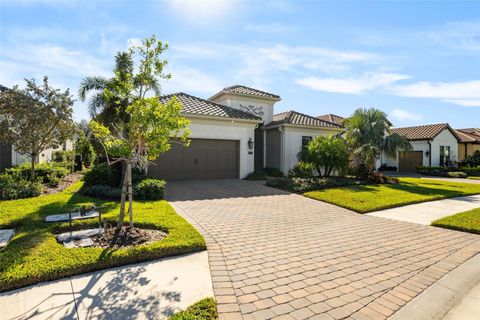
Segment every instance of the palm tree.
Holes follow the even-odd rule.
[[[346,119],[345,124],[346,127],[345,138],[353,156],[354,160],[357,165],[362,166],[369,172],[374,171],[376,160],[379,159],[382,153],[392,157],[396,156],[397,151],[402,150],[407,151],[413,149],[410,143],[405,137],[391,131],[392,125],[384,112],[374,108],[367,109],[359,108],[353,114],[350,118]]]

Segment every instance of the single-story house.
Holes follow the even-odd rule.
[[[480,150],[480,128],[468,128],[464,129],[455,129],[455,131],[460,140],[458,146],[458,156],[457,161],[461,161],[464,160],[466,156],[472,156],[475,151]]]
[[[203,99],[184,93],[179,93],[162,96],[161,101],[166,102],[173,96],[177,97],[182,105],[181,114],[190,120],[191,142],[189,148],[174,143],[171,150],[161,155],[148,170],[149,176],[170,180],[201,179],[243,178],[253,171],[265,167],[274,167],[286,172],[298,162],[297,156],[303,145],[318,135],[337,134],[343,130],[340,125],[293,111],[274,114],[274,104],[282,99],[277,95],[241,85],[237,85],[225,88],[208,99]]]
[[[395,158],[388,157],[383,154],[380,164],[397,167],[397,171],[415,171],[417,166],[444,166],[450,161],[458,161],[458,143],[461,141],[454,129],[453,130],[447,122],[441,124],[436,124],[397,128],[392,129],[392,131],[406,137],[410,142],[413,148],[413,151],[399,151]]]

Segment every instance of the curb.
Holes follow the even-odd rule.
[[[441,320],[449,310],[457,304],[464,295],[480,281],[480,254],[477,254],[450,272],[390,317],[389,320]]]

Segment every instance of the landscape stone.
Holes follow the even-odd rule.
[[[81,217],[80,212],[75,212],[71,214],[71,219],[74,220],[88,219],[95,218],[99,217],[99,212],[97,211],[89,211],[82,216]],[[58,222],[69,221],[69,213],[64,213],[66,214],[62,214],[50,215],[45,218],[45,222]]]
[[[0,248],[6,247],[8,243],[13,236],[15,232],[15,230],[13,229],[2,229],[4,230],[0,230]]]
[[[58,241],[63,243],[65,242],[69,242],[72,240],[76,240],[85,239],[104,232],[104,228],[96,228],[92,229],[79,230],[71,232],[66,232],[58,235],[57,238]]]

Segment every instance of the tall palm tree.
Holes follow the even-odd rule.
[[[367,109],[359,108],[353,114],[350,118],[346,119],[345,124],[346,127],[345,138],[354,158],[356,164],[364,166],[367,171],[371,172],[375,170],[375,161],[380,158],[382,153],[392,157],[396,156],[397,151],[402,150],[407,151],[413,149],[410,143],[405,137],[391,131],[392,125],[384,112],[374,108]]]

